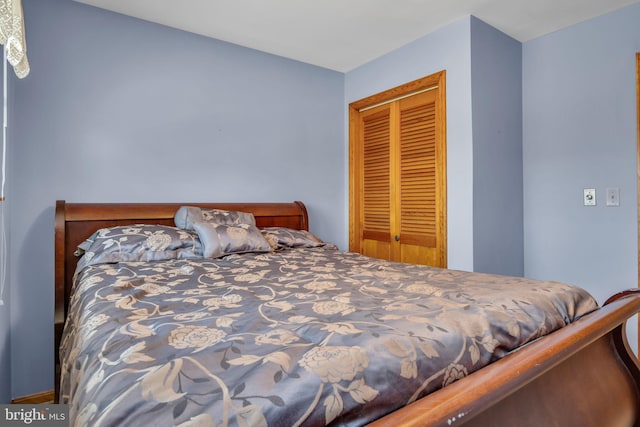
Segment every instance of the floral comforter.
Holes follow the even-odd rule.
[[[177,260],[145,263],[135,262],[91,265],[79,272],[61,348],[61,402],[70,404],[71,425],[108,426],[228,426],[363,425],[485,366],[519,346],[563,326],[598,307],[592,297],[582,289],[562,284],[393,263],[322,247],[257,254],[232,255],[218,260]]]

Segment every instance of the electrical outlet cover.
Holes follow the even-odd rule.
[[[619,189],[618,187],[614,187],[612,188],[607,188],[606,191],[606,206],[612,206],[616,207],[619,206]]]

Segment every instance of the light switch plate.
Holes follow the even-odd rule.
[[[596,204],[596,190],[593,188],[585,188],[584,191],[583,196],[584,206],[595,206]]]

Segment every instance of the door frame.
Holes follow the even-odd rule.
[[[354,166],[360,154],[354,142],[358,139],[359,128],[356,123],[360,110],[369,109],[423,92],[438,87],[438,102],[444,112],[436,117],[440,121],[441,134],[438,136],[446,147],[446,69],[430,75],[395,87],[359,100],[349,104],[349,248],[353,251],[361,245],[355,240],[359,233],[361,218],[359,217],[361,210],[359,198],[354,197],[361,183],[354,172]],[[442,251],[440,257],[441,265],[447,267],[447,215],[446,150],[442,154],[445,167],[442,190],[438,196],[441,210],[438,220],[438,232],[443,237],[441,245]]]

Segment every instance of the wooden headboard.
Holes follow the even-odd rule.
[[[72,288],[72,281],[78,259],[73,253],[78,245],[100,228],[133,224],[151,224],[174,225],[174,214],[180,206],[186,205],[246,212],[251,212],[255,216],[257,227],[276,226],[308,230],[308,215],[304,204],[298,201],[287,203],[69,203],[57,200],[55,218],[55,297],[54,320],[56,374],[56,396],[58,389],[58,352]]]

